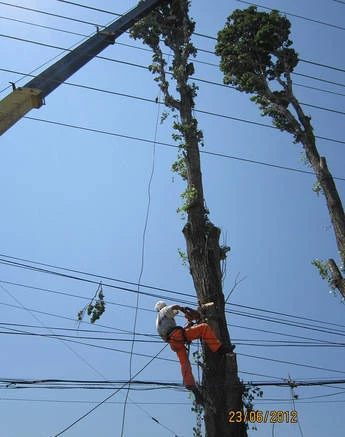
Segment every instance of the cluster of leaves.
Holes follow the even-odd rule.
[[[180,258],[182,262],[182,264],[185,268],[187,265],[188,261],[188,257],[187,255],[182,249],[178,248],[178,253]]]
[[[90,323],[95,323],[102,315],[105,311],[105,305],[104,296],[102,288],[102,284],[100,284],[94,296],[91,300],[89,304],[87,305],[80,311],[79,312],[77,317],[79,322],[83,320],[85,313],[89,316],[90,316]]]
[[[286,109],[291,102],[290,75],[298,63],[298,55],[291,46],[293,42],[289,39],[290,31],[290,22],[286,17],[280,16],[278,11],[273,10],[269,13],[265,12],[258,12],[254,5],[244,10],[236,10],[228,17],[225,27],[218,34],[218,42],[216,46],[216,54],[221,57],[220,67],[224,74],[224,83],[234,85],[238,90],[253,94],[251,100],[258,104],[263,115],[267,115],[271,117],[275,126],[280,129],[294,134],[296,142],[300,141],[300,132],[294,118]],[[281,88],[280,90],[273,89],[271,83],[272,81]]]
[[[330,274],[326,264],[321,260],[320,259],[316,259],[311,262],[312,266],[313,265],[317,268],[322,279],[327,281],[331,289],[332,290],[336,289],[335,288],[334,280]]]
[[[192,412],[196,413],[196,424],[193,428],[193,437],[203,437],[202,430],[202,426],[204,418],[203,415],[203,407],[198,403],[197,403],[194,399],[192,409],[191,407]]]
[[[194,108],[194,99],[197,94],[197,85],[187,82],[194,73],[194,64],[189,59],[196,56],[196,49],[190,40],[195,28],[195,22],[189,18],[188,12],[191,2],[187,0],[172,1],[172,0],[161,4],[151,13],[133,26],[130,32],[132,38],[141,40],[153,50],[152,63],[148,68],[155,76],[154,80],[158,83],[164,97],[164,103],[173,114],[174,121],[172,138],[178,143],[179,149],[177,160],[172,164],[172,171],[178,174],[183,180],[187,180],[187,171],[186,158],[188,151],[188,144],[192,141],[203,146],[203,132],[199,130],[197,121],[194,117],[185,119],[181,113],[182,109],[187,101],[189,108]],[[195,194],[193,187],[189,187],[181,196],[184,200],[184,204],[179,208],[178,212],[186,213]],[[171,90],[171,86],[167,78],[168,73],[174,80],[170,82],[175,84],[175,90]],[[167,46],[173,55],[166,55],[162,49]],[[164,111],[162,122],[167,118],[168,112]]]
[[[245,385],[243,391],[242,398],[243,406],[244,406],[248,413],[254,410],[254,403],[255,399],[264,397],[263,396],[263,392],[260,387],[252,385]],[[254,425],[252,428],[254,430],[258,429]],[[248,423],[246,425],[248,428]]]
[[[269,13],[263,12],[258,12],[254,5],[244,10],[235,10],[232,15],[228,17],[225,27],[218,34],[218,42],[216,46],[216,54],[221,57],[220,67],[224,74],[224,82],[236,86],[239,90],[251,93],[257,93],[264,92],[266,88],[266,80],[271,81],[287,72],[291,73],[299,61],[296,52],[291,48],[292,42],[289,38],[290,30],[290,22],[286,17],[280,16],[278,11],[273,10]],[[275,98],[280,99],[285,96],[278,93]]]
[[[184,202],[182,206],[178,208],[177,207],[177,212],[182,213],[183,217],[185,213],[188,213],[189,208],[192,206],[193,202],[197,195],[197,191],[193,185],[188,185],[186,189],[180,196],[183,200]]]

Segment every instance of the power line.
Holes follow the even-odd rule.
[[[345,328],[345,325],[337,324],[339,323],[330,322],[326,322],[321,320],[310,318],[303,316],[292,315],[287,313],[270,310],[251,306],[238,304],[230,303],[228,304],[231,306],[243,308],[254,310],[276,315],[290,317],[295,318],[300,320],[304,320],[323,324]]]
[[[96,284],[105,280],[127,284],[127,285],[138,286],[139,282],[124,281],[120,279],[103,275],[55,265],[3,254],[0,254],[0,263],[3,262],[4,264],[19,268],[29,268],[31,264],[43,267],[48,267],[55,270],[42,269],[38,272],[49,273],[58,273],[57,270],[95,278],[97,279]],[[303,316],[293,315],[284,312],[269,310],[265,308],[260,308],[248,305],[229,303],[228,306],[238,308],[242,308],[280,316],[280,319],[274,318],[274,320],[281,320],[281,316],[287,317],[299,320],[327,325],[345,329],[345,325],[324,321]],[[140,287],[171,294],[175,296],[180,295],[194,299],[196,298],[192,294],[146,284],[140,284]],[[45,288],[31,287],[25,284],[21,284],[0,280],[0,283],[4,283],[36,289],[60,294],[63,292],[58,292]],[[81,296],[68,293],[62,293],[65,295],[80,298]],[[124,291],[138,292],[135,290],[124,288]],[[231,311],[235,314],[242,315],[239,311]],[[156,294],[152,297],[160,297],[160,294]],[[344,331],[336,330],[335,332],[345,333]],[[78,279],[79,277],[70,276],[73,279]],[[118,305],[118,303],[109,302],[115,305]],[[191,304],[191,299],[186,303]],[[314,327],[314,325],[309,324],[308,326]],[[270,320],[267,317],[263,320]],[[114,284],[112,288],[117,288]],[[111,286],[106,284],[102,283],[106,286]],[[146,309],[146,311],[154,311]],[[332,331],[327,332],[332,333]]]
[[[87,38],[89,35],[79,33],[63,29],[50,26],[41,25],[36,23],[29,22],[8,17],[0,16],[1,19],[17,22],[42,28],[80,36]],[[336,95],[345,96],[345,94],[324,89],[310,86],[304,84],[300,84],[295,82],[294,85],[297,86]],[[140,47],[136,45],[131,44],[123,43],[117,41],[116,44],[122,46],[128,47],[133,49],[145,51],[151,53],[151,50],[145,47]],[[312,79],[329,83],[336,85],[343,86],[343,85],[336,82],[327,81],[327,80],[308,75],[304,75],[297,73],[292,74],[304,76]],[[219,68],[218,64],[208,62],[195,59],[192,63],[209,65],[214,67]],[[204,81],[200,79],[195,79],[198,81],[209,83],[213,85],[221,86],[225,86],[229,88],[235,88],[235,87],[228,85],[223,84],[210,81]],[[336,67],[332,67],[324,64],[314,63],[326,68],[343,71],[343,70]],[[313,64],[314,62],[305,60],[300,60],[304,62]],[[22,74],[26,76],[30,75],[23,73],[16,73],[18,74]]]
[[[54,45],[44,43],[25,39],[26,38],[22,38],[1,34],[0,33],[0,37],[8,38],[42,46],[56,49],[64,51],[71,51],[71,49],[68,49]],[[117,63],[147,70],[147,66],[142,65],[119,60],[99,55],[97,55],[96,58]],[[328,108],[318,105],[314,105],[302,102],[301,104],[305,106],[314,108],[334,113],[341,115],[345,115],[345,112]],[[203,113],[214,116],[235,120],[244,121],[241,119],[221,114],[214,113],[209,111],[196,110],[196,112]],[[192,80],[199,82],[207,83],[218,86],[223,86],[230,89],[235,89],[235,87],[214,82],[202,79],[196,77]],[[311,76],[298,73],[294,74],[307,77],[336,85],[345,87],[345,85],[339,83],[318,78]],[[251,124],[273,128],[275,128],[274,126],[262,123],[246,120],[246,122]],[[16,72],[6,69],[1,69],[2,71],[6,71],[11,72],[17,74],[23,74],[26,76],[31,76],[33,75]],[[325,137],[315,137],[318,138],[335,142],[339,142],[338,140],[325,138]],[[95,90],[102,91],[101,89],[93,88]],[[73,84],[73,86],[78,86],[77,84]],[[110,92],[106,90],[103,91],[110,93]],[[305,86],[303,85],[299,84],[299,86]]]
[[[334,85],[345,88],[345,84],[341,84],[341,83],[329,80],[324,79],[309,75],[301,73],[297,73],[295,72],[292,74],[299,76],[304,77],[318,81],[325,83],[326,83]]]
[[[273,318],[269,318],[259,315],[254,315],[251,313],[247,313],[243,312],[241,313],[229,310],[226,310],[227,313],[239,315],[251,318],[252,319],[256,319],[270,322],[271,323],[276,323],[284,325],[303,328],[304,329],[326,333],[334,335],[343,336],[345,335],[345,331],[340,331],[332,330],[332,331],[318,327],[314,326],[316,325],[299,324],[295,322],[294,323],[286,320],[277,319]]]
[[[258,340],[249,339],[233,338],[233,343],[238,346],[269,347],[290,347],[297,348],[295,347],[328,348],[345,348],[345,343],[326,342],[320,341],[320,343],[316,342],[298,341],[286,341],[268,340],[256,339]],[[11,328],[4,326],[3,329],[7,329],[9,331],[0,331],[0,335],[8,335],[29,336],[61,340],[71,341],[75,339],[82,340],[90,340],[100,342],[107,342],[128,343],[134,340],[131,338],[119,338],[98,336],[63,334],[46,334],[38,332],[23,331],[18,329]],[[137,336],[153,337],[150,339],[134,339],[135,343],[154,344],[161,343],[161,339],[156,337],[152,334],[145,334],[136,332]],[[83,345],[89,345],[81,341],[77,343]],[[104,348],[98,344],[92,346],[102,348]],[[52,329],[57,329],[64,330],[64,328],[49,328]],[[1,325],[5,325],[3,322]]]
[[[26,116],[22,118],[26,119],[69,128],[106,135],[113,136],[121,138],[134,140],[147,143],[152,143],[152,140],[132,136],[104,130],[100,129],[95,129],[78,125],[72,125],[74,124],[60,122],[32,117]],[[296,169],[258,161],[235,157],[226,154],[200,150],[200,153],[207,155],[216,156],[231,159],[233,159],[245,162],[258,164],[263,165],[270,167],[302,173],[314,175],[314,173],[308,171]],[[272,126],[249,121],[247,120],[231,117],[231,119],[242,122],[257,125],[264,127],[269,127],[273,129],[277,129]],[[316,138],[338,143],[345,144],[345,141],[337,140],[319,136],[316,136]],[[179,147],[175,144],[159,141],[157,144],[168,147],[177,148]],[[333,177],[334,179],[339,180],[345,180],[345,178],[337,177]]]
[[[122,380],[95,380],[61,379],[41,379],[37,380],[33,379],[17,378],[0,378],[0,384],[2,383],[5,387],[9,385],[18,388],[27,387],[50,388],[67,387],[73,389],[81,389],[79,388],[106,390],[113,389],[128,383],[128,381]],[[248,385],[272,387],[317,387],[339,385],[345,385],[345,379],[309,379],[299,380],[283,379],[280,381],[273,380],[269,381],[256,380],[258,381],[243,381],[244,386]],[[132,379],[132,385],[145,387],[154,386],[160,388],[170,388],[185,389],[182,383],[167,381],[141,380]],[[322,395],[317,397],[331,396],[335,393],[328,395]],[[344,389],[336,394],[344,394]]]
[[[29,25],[40,28],[44,29],[57,31],[77,36],[87,37],[88,35],[75,32],[64,29],[57,28],[50,26],[35,23],[17,19],[9,17],[0,16],[0,19],[2,19],[23,24]]]
[[[281,335],[287,337],[303,339],[312,341],[317,342],[324,346],[333,346],[337,344],[333,342],[326,342],[323,340],[315,339],[307,337],[278,332],[274,331],[273,333],[277,335]],[[129,354],[129,352],[121,349],[97,345],[79,341],[71,340],[71,335],[67,341],[86,346],[122,353]],[[30,308],[30,311],[33,312],[50,316],[66,320],[75,321],[75,319],[69,317],[37,310],[37,309]],[[230,325],[234,327],[250,330],[257,332],[262,332],[272,334],[272,331],[265,330],[258,328],[251,328],[247,326],[244,326],[233,324]],[[98,324],[98,326],[110,329],[119,332],[123,333],[130,334],[130,331],[125,330],[104,325]],[[22,309],[22,307],[10,304],[0,302],[0,304],[12,308],[17,308]],[[37,335],[54,339],[56,337],[49,335],[42,335],[34,333],[32,334]],[[173,362],[176,360],[165,358],[157,358],[161,360]],[[150,334],[138,333],[138,335],[153,337],[154,338],[155,336]],[[4,328],[13,331],[20,334],[22,331],[10,328]],[[136,355],[146,357],[150,357],[150,355],[144,354],[134,354]],[[23,333],[27,335],[31,334],[27,331]],[[9,327],[16,324],[9,324]],[[62,328],[60,329],[66,330],[66,328]],[[245,374],[249,373],[241,371]]]
[[[97,8],[90,6],[84,5],[70,1],[66,0],[57,0],[64,3],[69,4],[76,6],[77,6],[91,10],[98,11],[96,12],[101,12],[113,15],[120,17],[124,15],[112,11],[108,11],[103,9]]]
[[[8,265],[13,267],[26,269],[35,271],[42,273],[50,274],[89,283],[98,285],[99,283],[99,279],[112,281],[122,283],[124,284],[137,286],[138,283],[127,281],[92,273],[84,272],[79,270],[69,269],[65,267],[60,267],[49,264],[32,261],[25,259],[13,257],[8,255],[0,254],[0,264]],[[166,293],[170,293],[176,295],[184,296],[189,298],[196,299],[196,297],[191,294],[143,284],[140,287],[150,289]],[[80,275],[89,276],[98,279],[98,281],[84,278],[79,276],[71,275],[43,268],[47,267],[59,270]],[[137,291],[129,288],[117,286],[111,284],[103,283],[104,286],[130,292],[138,293]],[[147,295],[155,298],[161,296],[156,294],[148,293],[140,291],[141,294]],[[31,264],[42,266],[43,267],[37,267],[30,265]],[[7,260],[3,258],[9,258]],[[25,262],[30,264],[24,264]],[[188,303],[190,303],[189,299]]]
[[[67,49],[59,46],[49,44],[8,35],[0,34],[0,37],[13,39],[28,43],[56,49],[64,51],[71,51],[71,49]],[[112,58],[97,55],[95,58],[118,63],[138,68],[142,68],[147,70],[147,66],[142,65],[119,60]],[[312,79],[339,86],[345,87],[345,85],[341,84],[337,82],[327,80],[309,75],[298,73],[293,73],[296,75],[307,77]],[[210,81],[195,77],[193,80],[197,82],[207,83],[212,85],[225,87],[231,89],[237,89],[233,86],[227,85],[222,84],[218,82]],[[306,103],[300,103],[305,106],[307,106],[343,115],[345,115],[343,111],[334,110],[330,108],[326,108],[319,105],[313,105]],[[332,91],[324,90],[313,87],[308,87],[310,88],[339,95],[344,95],[340,93],[333,93]],[[32,76],[28,74],[11,71],[11,72],[18,74],[23,74],[26,76]],[[303,87],[307,87],[306,85],[300,84],[296,85]],[[222,115],[210,113],[208,114],[213,115],[222,116]],[[10,70],[1,69],[4,71],[10,71]],[[309,61],[305,62],[314,63]],[[200,62],[199,60],[194,62]],[[264,126],[270,126],[269,124]],[[258,124],[262,125],[261,123]]]
[[[341,30],[345,30],[345,27],[322,21],[299,15],[280,10],[279,12],[288,16],[290,16],[319,24],[329,27]],[[235,0],[237,1],[241,3],[242,3],[259,7],[266,10],[271,10],[272,12],[272,8],[267,7],[259,4],[254,3],[244,0]]]
[[[16,5],[2,1],[0,1],[0,4],[24,10],[54,17],[72,21],[93,26],[94,27],[104,27],[101,25],[96,23],[78,19],[65,16],[40,10],[23,6],[21,5]]]
[[[261,357],[257,355],[252,355],[241,353],[237,353],[237,355],[242,356],[249,358],[251,358],[268,361],[283,364],[287,364],[295,366],[309,368],[317,370],[327,371],[329,372],[336,373],[345,374],[345,371],[343,371],[321,367],[310,365],[298,363],[282,360],[275,359],[271,357],[272,358]]]
[[[14,296],[0,283],[0,288],[14,300],[21,308],[29,313],[35,320],[41,324],[43,328],[46,328],[44,324],[37,315],[28,308],[26,307]],[[60,338],[62,342],[68,349],[71,352],[81,361],[97,374],[101,376],[103,376],[94,366],[79,353],[74,350],[69,344],[64,341],[64,339]]]
[[[124,97],[147,102],[152,103],[157,103],[156,100],[139,96],[116,92],[111,90],[74,83],[70,82],[63,82],[63,84],[93,91]],[[274,126],[234,117],[227,115],[216,113],[209,111],[195,109],[195,112],[198,113],[212,116],[222,118],[253,124],[265,127],[274,128]],[[345,112],[331,109],[320,106],[302,103],[302,105],[322,110],[339,114],[345,115]],[[27,76],[36,77],[33,75],[15,71],[7,69],[0,68],[0,71],[4,71]],[[314,174],[313,172],[301,171],[305,173]],[[333,142],[338,140],[326,139]],[[158,102],[159,104],[162,102]]]
[[[0,401],[6,401],[29,402],[50,403],[83,404],[96,404],[96,401],[78,400],[64,399],[66,400],[50,399],[26,398],[16,398],[0,397]],[[136,402],[136,404],[143,405],[150,405],[155,406],[159,405],[168,406],[174,405],[175,406],[186,406],[190,405],[190,402],[167,402],[161,401],[163,402]],[[123,401],[108,401],[107,404],[110,405],[119,405],[123,404]]]
[[[91,409],[77,419],[72,423],[56,434],[55,433],[53,437],[58,437],[71,428],[88,416],[98,408],[109,400],[113,397],[130,382],[130,380],[126,382],[121,386],[121,387],[111,394],[104,399]],[[133,376],[132,380],[135,378],[147,368],[158,356],[166,347],[168,345],[165,345],[151,360],[146,363],[144,367],[143,367]]]
[[[237,353],[237,355],[252,358],[254,358],[266,361],[275,362],[282,364],[288,364],[308,368],[336,373],[340,373],[344,374],[345,372],[333,369],[322,367],[314,366],[300,363],[292,362],[271,358],[264,357],[257,355],[251,355],[243,353]],[[106,347],[107,346],[101,346],[69,339],[70,342],[80,344],[91,347],[94,347],[121,353],[130,354],[130,352],[122,349]],[[149,358],[153,357],[147,354],[141,353],[137,353],[133,352],[133,355]],[[163,358],[159,357],[158,359],[172,362],[176,362],[176,358],[175,360],[167,358]],[[7,305],[8,306],[16,307],[13,305]],[[243,373],[248,373],[246,372],[240,372]],[[40,312],[39,310],[35,312]],[[231,326],[236,326],[235,324]]]
[[[69,49],[55,45],[27,39],[4,34],[0,34],[0,37],[17,40],[23,42],[36,45],[43,46],[48,48],[52,48],[63,51],[72,51]],[[149,68],[145,65],[123,61],[114,58],[106,57],[98,54],[95,58],[130,66],[147,70]],[[193,80],[197,82],[201,82],[232,89],[235,89],[235,87],[218,82],[211,81],[202,79],[194,76]],[[345,85],[319,78],[312,76],[299,73],[293,73],[293,74],[302,76],[328,83],[340,86],[345,87]],[[172,75],[169,71],[167,74]]]
[[[150,209],[151,205],[151,189],[155,168],[156,146],[158,130],[158,126],[160,114],[160,103],[158,106],[156,119],[152,152],[152,158],[151,169],[147,189],[147,201],[146,212],[144,222],[144,226],[142,234],[141,257],[141,263],[137,289],[136,302],[134,318],[134,324],[132,341],[131,346],[131,351],[129,365],[129,377],[132,378],[132,363],[135,340],[136,340],[136,330],[138,314],[139,302],[140,293],[139,295],[141,281],[144,270],[145,261],[145,257],[146,237],[148,225]],[[126,392],[124,404],[123,409],[121,431],[121,437],[124,435],[125,423],[127,407],[128,397],[130,388],[130,384],[128,384],[127,392]]]
[[[84,8],[98,11],[112,15],[119,16],[123,16],[123,14],[119,14],[108,10],[100,9],[74,2],[65,0],[57,0],[61,2],[70,4]],[[284,14],[296,17],[327,26],[343,30],[345,30],[345,27],[335,25],[330,23],[326,23],[318,20],[314,20],[308,17],[297,15],[286,13],[288,12],[278,11]],[[324,64],[319,63],[312,61],[300,59],[300,61],[311,64],[334,70],[345,72],[345,70],[340,68],[334,67]],[[216,37],[196,32],[194,32],[195,35],[201,37],[215,41],[217,41]],[[269,10],[273,9],[263,6],[259,5],[246,1],[241,0],[237,0],[237,1],[251,5],[253,5]],[[208,52],[214,55],[214,52]]]

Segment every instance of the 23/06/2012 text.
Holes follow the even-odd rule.
[[[229,410],[229,423],[244,423],[248,422],[253,423],[284,423],[282,422],[291,423],[297,423],[298,414],[296,410],[288,411],[277,410],[263,411],[258,410],[246,411],[235,411]]]

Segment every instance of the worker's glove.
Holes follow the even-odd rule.
[[[191,322],[195,320],[197,321],[198,320],[202,317],[201,316],[200,312],[191,308],[187,307],[184,308],[185,318],[190,322]]]

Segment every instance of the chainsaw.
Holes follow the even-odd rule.
[[[184,327],[184,328],[188,328],[192,326],[193,326],[195,322],[196,324],[200,323],[205,314],[205,310],[209,307],[213,306],[215,302],[210,302],[203,304],[199,305],[198,309],[193,309],[189,307],[184,307],[184,310],[183,310],[185,318],[187,319],[187,323]]]

